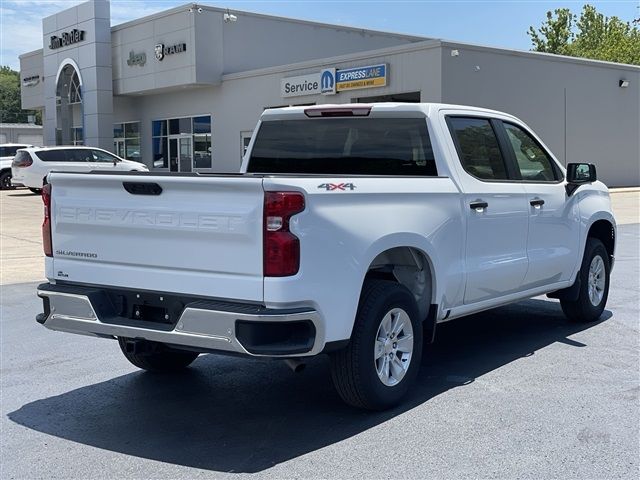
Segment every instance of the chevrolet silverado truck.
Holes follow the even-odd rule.
[[[330,354],[332,379],[340,396],[350,405],[367,409],[385,409],[399,403],[415,380],[424,344],[432,341],[439,323],[543,294],[557,298],[569,321],[594,322],[605,309],[614,257],[616,227],[606,186],[597,180],[593,164],[569,164],[565,169],[529,127],[512,115],[484,109],[452,105],[387,103],[296,107],[267,110],[261,116],[238,174],[132,172],[50,173],[42,195],[45,208],[42,228],[47,282],[37,288],[45,309],[36,320],[49,329],[117,340],[125,357],[136,367],[154,372],[183,370],[204,352],[284,359],[295,369],[308,357]]]

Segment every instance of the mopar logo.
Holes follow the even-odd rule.
[[[335,68],[328,68],[321,71],[320,81],[321,87],[321,93],[325,95],[336,94],[336,85],[335,76],[336,72]]]

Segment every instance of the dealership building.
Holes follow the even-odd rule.
[[[514,114],[534,129],[561,162],[590,162],[597,165],[600,178],[612,186],[640,186],[640,67],[538,53],[518,51],[236,11],[190,3],[113,27],[110,23],[110,4],[104,0],[92,0],[42,19],[42,49],[20,55],[22,107],[26,109],[42,109],[44,144],[84,144],[108,149],[126,158],[142,161],[154,170],[176,172],[237,172],[259,115],[265,108],[330,103],[397,101],[460,104],[491,108]]]

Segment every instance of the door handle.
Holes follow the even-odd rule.
[[[535,198],[537,199],[533,199],[530,201],[530,205],[536,208],[540,208],[546,202],[542,199]]]
[[[470,208],[477,211],[477,212],[481,212],[486,208],[488,207],[488,203],[484,201],[474,201],[469,204]]]

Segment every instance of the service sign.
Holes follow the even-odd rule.
[[[321,93],[321,73],[312,73],[314,74],[303,75],[294,77],[284,78],[281,81],[281,97],[291,97],[317,94]]]
[[[377,87],[382,87],[387,85],[387,76],[388,68],[387,64],[378,64],[380,65],[369,66],[340,70],[336,71],[336,87],[337,91],[341,91]]]

